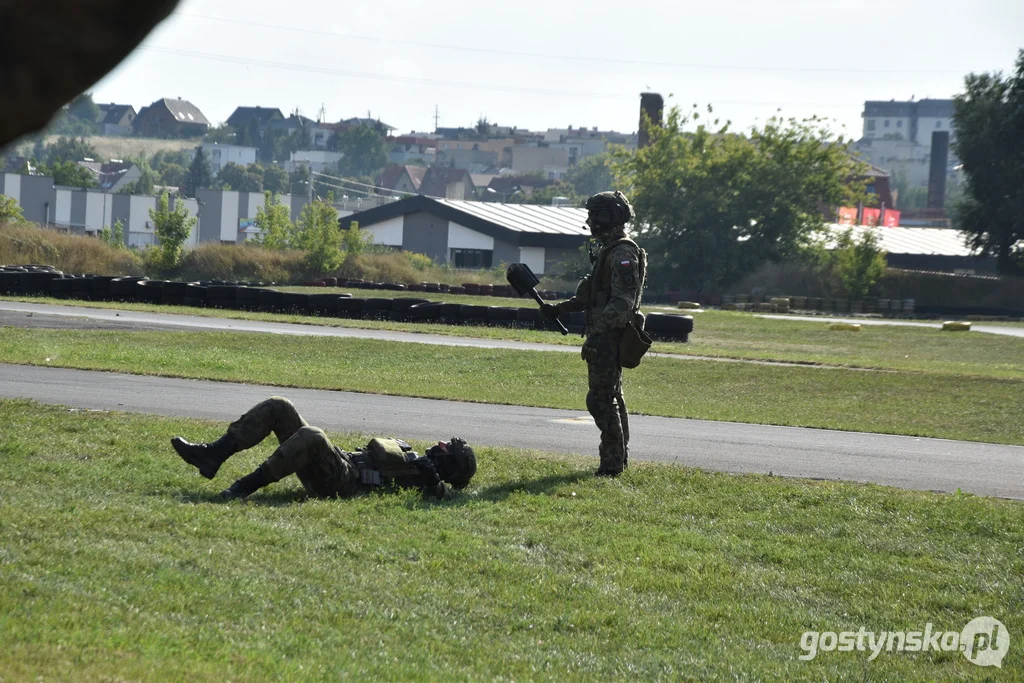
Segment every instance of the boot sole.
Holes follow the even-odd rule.
[[[187,450],[188,447],[181,443],[176,439],[171,439],[172,446],[178,455],[187,463],[198,469],[201,476],[210,480],[214,478],[219,469],[219,465],[215,466],[211,469],[208,463],[201,463],[196,461]]]

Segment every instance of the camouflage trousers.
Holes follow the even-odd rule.
[[[273,432],[280,445],[260,467],[269,482],[277,481],[295,473],[309,494],[319,497],[343,497],[355,495],[359,490],[359,474],[346,453],[332,444],[322,430],[308,425],[288,399],[281,397],[272,397],[257,404],[229,426],[227,432],[241,450],[255,446]]]
[[[623,397],[621,379],[622,372],[618,357],[618,350],[621,333],[612,333],[591,334],[587,341],[585,359],[588,365],[589,389],[586,398],[587,407],[601,433],[599,452],[601,470],[613,472],[622,471],[628,460],[628,446],[629,438],[628,415]]]

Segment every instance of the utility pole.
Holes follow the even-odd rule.
[[[435,104],[434,120],[435,126],[435,131],[436,133],[439,123],[439,118],[438,105]]]

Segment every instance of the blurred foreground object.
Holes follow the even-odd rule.
[[[132,2],[128,0],[0,0],[0,101],[5,105],[0,111],[0,147],[22,136],[43,129],[63,105],[101,79],[127,56],[178,4],[178,0],[150,0],[146,2]]]

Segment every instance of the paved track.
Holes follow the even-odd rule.
[[[581,412],[479,404],[339,392],[294,389],[0,364],[0,398],[20,397],[80,408],[124,411],[231,421],[260,399],[282,393],[292,399],[309,422],[329,430],[394,435],[427,440],[459,435],[476,444],[593,455],[595,467],[598,433],[589,416]],[[631,416],[631,459],[677,463],[716,471],[773,473],[783,476],[869,482],[919,490],[954,491],[958,488],[974,494],[1024,499],[1024,448],[934,439],[640,416]]]

